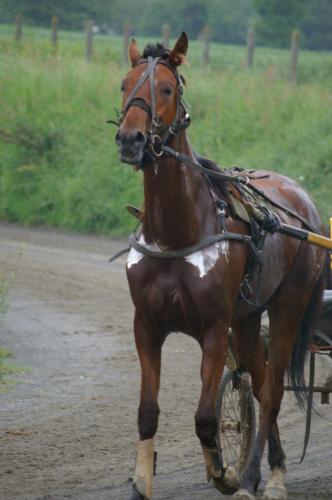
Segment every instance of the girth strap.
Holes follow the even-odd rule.
[[[184,257],[196,252],[215,243],[226,240],[237,241],[248,244],[254,252],[254,246],[250,236],[236,233],[226,232],[215,234],[208,237],[194,245],[178,250],[168,250],[164,251],[152,250],[147,246],[139,243],[134,235],[129,236],[129,246],[132,247],[139,252],[147,256],[162,259],[171,259]]]

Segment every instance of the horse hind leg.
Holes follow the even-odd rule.
[[[253,392],[256,399],[260,404],[261,398],[261,392],[265,378],[266,368],[266,349],[264,346],[264,341],[261,337],[261,312],[257,311],[245,319],[236,321],[232,326],[234,337],[234,346],[239,364],[244,366],[250,373],[252,381]],[[271,470],[275,469],[285,471],[285,454],[282,448],[277,423],[275,423],[268,437],[268,459]]]
[[[309,318],[317,308],[317,303],[322,290],[321,280],[319,278],[320,265],[313,267],[313,272],[303,272],[303,260],[298,258],[298,261],[273,298],[269,312],[270,322],[270,334],[268,359],[265,377],[261,392],[260,417],[259,429],[256,438],[254,448],[241,481],[241,487],[252,495],[255,491],[256,484],[266,440],[270,437],[270,465],[272,469],[271,478],[267,485],[264,495],[265,500],[283,499],[287,498],[284,482],[285,469],[284,460],[280,454],[279,439],[274,426],[276,424],[284,389],[284,374],[291,360],[291,367],[297,380],[303,381],[303,369],[305,354],[310,338]],[[281,464],[278,464],[277,456],[273,451],[273,445],[280,456]]]
[[[236,321],[232,326],[234,337],[234,346],[239,364],[244,366],[249,372],[251,376],[254,396],[259,403],[261,400],[261,392],[265,377],[266,365],[266,355],[263,341],[260,336],[261,326],[261,312],[257,311],[243,320]],[[271,470],[275,468],[285,470],[285,454],[281,445],[277,424],[274,424],[268,438],[269,451],[268,456]],[[248,499],[248,492],[240,492],[235,496],[239,498],[243,497]]]
[[[292,383],[300,388],[304,384],[303,371],[304,367],[305,353],[310,342],[313,330],[318,314],[320,307],[320,303],[324,286],[324,277],[322,274],[316,282],[310,295],[307,295],[302,306],[304,313],[300,317],[297,328],[293,330],[298,333],[293,340],[292,345],[290,372]],[[282,500],[287,498],[287,493],[284,482],[286,470],[285,463],[285,457],[282,451],[277,425],[276,422],[269,437],[269,451],[268,458],[271,471],[271,475],[266,486],[263,500]],[[303,399],[296,394],[299,404],[303,405]]]
[[[260,336],[261,322],[261,312],[257,311],[247,317],[233,322],[232,327],[234,348],[239,366],[244,366],[250,374],[251,378],[253,393],[259,403],[261,399],[261,390],[264,382],[266,369],[266,356],[263,342]],[[250,499],[254,498],[250,492],[241,487],[233,497],[239,500],[244,499]],[[255,478],[256,484],[256,488],[261,478],[259,469]]]
[[[285,463],[286,457],[281,444],[277,422],[275,422],[268,437],[268,460],[271,472],[271,474],[265,489],[264,500],[281,500],[287,498],[287,493],[284,482],[286,471],[286,467]]]

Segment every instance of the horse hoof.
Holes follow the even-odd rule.
[[[242,488],[236,492],[232,497],[232,499],[237,500],[255,500],[255,497],[251,494],[245,489]]]
[[[277,467],[271,471],[271,475],[265,488],[263,499],[266,500],[287,500],[287,492],[284,483],[285,470]]]
[[[141,494],[137,489],[135,485],[133,485],[131,496],[130,495],[129,500],[146,500],[146,497]]]
[[[287,493],[285,488],[279,487],[273,486],[275,487],[266,487],[263,498],[263,500],[286,500],[287,498]]]
[[[225,495],[229,495],[234,493],[238,490],[239,486],[239,477],[237,473],[233,467],[228,466],[226,469],[222,478],[215,478],[213,479],[215,487],[222,493]]]

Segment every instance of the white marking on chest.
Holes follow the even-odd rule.
[[[129,252],[128,254],[127,261],[127,268],[129,269],[134,265],[139,263],[140,261],[144,256],[145,255],[141,253],[136,250],[136,249],[132,247]],[[147,248],[154,251],[160,251],[160,248],[155,244],[148,244],[146,243],[143,235],[141,235],[138,241],[141,245],[143,245]]]
[[[186,262],[191,264],[198,269],[200,278],[203,278],[216,264],[220,256],[223,254],[228,262],[229,242],[227,241],[221,241],[223,242],[218,242],[208,247],[194,253],[185,257]]]
[[[184,257],[185,261],[197,268],[200,278],[203,278],[216,264],[221,255],[225,256],[226,261],[228,261],[229,245],[229,241],[221,241],[223,242],[218,242],[192,254]],[[132,248],[131,247],[127,259],[127,268],[129,269],[134,265],[138,264],[145,255]],[[155,244],[151,245],[147,245],[142,234],[139,239],[139,243],[154,251],[160,251],[160,248]]]
[[[127,259],[127,263],[126,265],[129,270],[133,265],[134,265],[138,263],[143,257],[143,255],[133,248],[131,248],[128,254]]]

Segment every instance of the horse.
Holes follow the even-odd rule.
[[[265,444],[268,443],[268,458],[271,474],[264,493],[264,499],[288,498],[284,482],[286,457],[280,442],[277,419],[283,394],[284,374],[288,367],[293,378],[302,389],[305,352],[309,344],[314,319],[318,312],[323,289],[324,250],[282,235],[276,231],[267,232],[261,254],[259,303],[241,298],[240,291],[252,251],[248,243],[251,238],[250,225],[233,214],[222,188],[217,198],[205,173],[192,167],[203,164],[188,142],[187,131],[190,121],[182,95],[185,82],[177,69],[185,61],[188,48],[188,36],[183,32],[170,51],[159,44],[148,44],[142,54],[133,38],[129,47],[130,70],[122,81],[122,109],[115,138],[121,161],[143,172],[144,183],[144,207],[140,234],[132,240],[126,266],[127,279],[134,308],[134,335],[141,368],[141,386],[138,420],[139,437],[133,483],[130,493],[131,500],[151,499],[154,464],[154,439],[157,429],[159,412],[158,397],[163,343],[170,332],[182,332],[194,338],[202,349],[201,372],[201,392],[195,417],[195,429],[201,445],[208,477],[221,493],[234,495],[236,499],[253,499],[261,479],[260,466]],[[254,446],[242,477],[224,461],[216,440],[217,422],[215,411],[216,397],[227,354],[228,334],[230,327],[234,334],[234,346],[238,360],[250,373],[254,394],[260,405],[260,419]],[[257,171],[250,181],[252,185],[277,201],[274,212],[282,223],[292,223],[300,227],[306,224],[318,231],[323,230],[320,217],[313,203],[302,187],[287,177],[269,171]],[[270,338],[267,358],[260,339],[261,316],[264,309],[268,309]],[[230,177],[210,165],[210,172],[220,176],[219,186],[227,186]]]

